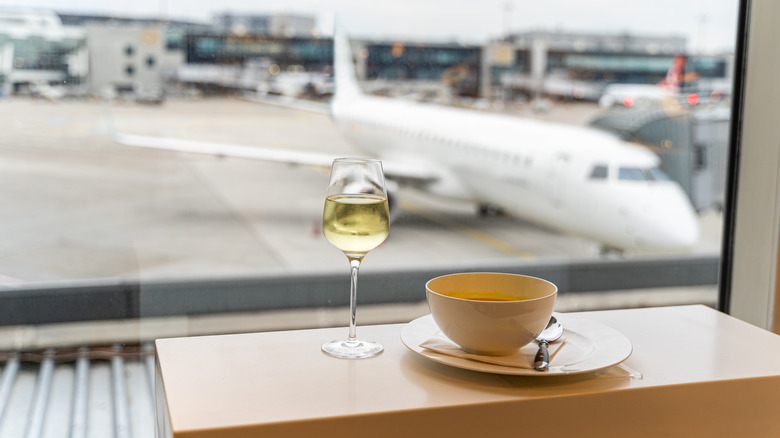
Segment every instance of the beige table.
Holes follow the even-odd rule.
[[[780,337],[703,306],[672,307],[577,313],[571,316],[590,319],[617,329],[632,341],[633,353],[623,365],[642,374],[640,378],[619,367],[583,375],[552,377],[506,376],[459,369],[434,362],[410,351],[398,337],[404,324],[358,327],[359,336],[383,342],[386,352],[375,358],[360,360],[333,359],[320,352],[321,342],[345,335],[345,328],[166,339],[157,340],[157,437],[364,437],[431,437],[540,436],[553,430],[554,436],[633,437],[780,437]]]

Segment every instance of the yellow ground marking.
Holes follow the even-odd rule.
[[[484,244],[504,253],[530,261],[536,260],[536,256],[533,254],[515,247],[501,240],[486,233],[466,225],[458,221],[443,215],[437,214],[418,205],[408,200],[400,200],[400,207],[410,212],[423,217],[444,227],[461,233]]]

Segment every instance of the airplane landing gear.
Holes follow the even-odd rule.
[[[487,204],[478,204],[478,215],[481,217],[493,217],[502,216],[505,214],[504,210],[499,207],[493,205]]]
[[[599,255],[603,257],[607,257],[622,258],[625,256],[625,251],[624,249],[602,244],[599,248]]]

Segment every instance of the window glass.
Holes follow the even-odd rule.
[[[367,255],[361,270],[363,304],[423,302],[425,277],[464,269],[509,270],[560,279],[564,306],[566,294],[618,289],[642,294],[658,288],[681,288],[693,302],[714,303],[723,209],[725,205],[737,0],[674,3],[674,12],[655,1],[593,6],[582,2],[385,2],[271,2],[249,7],[243,2],[166,2],[165,6],[115,1],[0,0],[0,103],[9,115],[0,119],[0,288],[9,289],[52,287],[59,293],[80,293],[74,284],[95,284],[120,293],[131,290],[123,315],[144,316],[325,307],[345,302],[346,258],[322,236],[321,220],[328,175],[327,157],[365,155],[383,158],[393,217],[389,239]],[[346,31],[349,65],[365,100],[343,98],[343,69],[334,68],[334,20]],[[675,275],[653,277],[638,267],[628,288],[610,273],[612,250],[627,263],[664,259]],[[584,184],[589,179],[606,179],[614,161],[620,180],[674,182],[681,190],[661,190],[669,184]],[[604,272],[592,283],[569,279],[571,263],[584,260]],[[673,242],[660,242],[661,228],[678,226],[683,220],[693,231]],[[669,215],[642,222],[646,211],[666,211]],[[694,256],[706,258],[708,269],[694,267]],[[615,308],[636,299],[605,304]]]
[[[606,179],[608,176],[608,167],[605,165],[599,165],[595,167],[594,167],[592,172],[591,173],[590,177],[593,179]]]
[[[670,177],[662,170],[659,168],[652,168],[645,170],[650,179],[660,181],[669,181]],[[704,167],[697,164],[695,169],[700,169]]]
[[[620,167],[619,170],[618,177],[620,180],[643,181],[647,179],[647,176],[643,170],[639,168]]]

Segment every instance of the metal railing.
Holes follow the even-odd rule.
[[[125,438],[154,438],[154,352],[152,344],[140,346],[83,347],[76,349],[48,349],[44,351],[0,354],[2,373],[0,377],[0,436],[27,438],[56,437],[71,438],[106,437]]]

